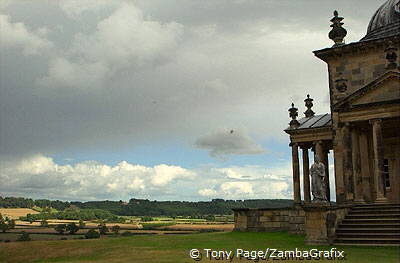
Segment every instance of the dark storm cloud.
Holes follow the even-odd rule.
[[[5,155],[18,155],[39,153],[52,154],[69,149],[81,150],[89,147],[97,149],[128,147],[157,139],[168,140],[179,138],[190,144],[201,135],[211,133],[222,127],[245,128],[260,137],[285,138],[281,131],[287,124],[287,106],[292,100],[300,105],[306,93],[312,94],[318,111],[328,111],[328,106],[324,103],[327,92],[326,65],[313,57],[310,51],[332,45],[327,36],[332,10],[338,9],[349,32],[348,41],[356,41],[363,36],[369,19],[382,1],[160,1],[88,1],[13,1],[1,9],[3,23],[10,27],[7,33],[1,26],[0,97],[0,154]]]
[[[252,138],[243,131],[233,130],[223,130],[200,137],[196,140],[195,145],[196,147],[204,149],[209,150],[211,156],[220,158],[228,155],[232,155],[255,154],[259,154],[264,152],[263,148],[251,139]]]

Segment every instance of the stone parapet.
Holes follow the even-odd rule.
[[[252,232],[264,232],[285,231],[289,231],[289,233],[298,234],[303,234],[304,230],[305,214],[301,207],[288,207],[284,208],[264,208],[252,209],[246,208],[234,209],[235,222],[235,226],[234,230],[243,232],[247,231]]]
[[[305,224],[305,228],[306,238],[305,243],[312,245],[325,245],[332,244],[333,240],[335,236],[335,232],[337,227],[351,208],[353,205],[341,205],[339,206],[327,204],[311,204],[303,206],[306,215]]]

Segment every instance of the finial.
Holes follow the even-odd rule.
[[[389,41],[387,46],[386,49],[385,48],[387,62],[386,69],[396,69],[397,67],[397,51],[398,49],[394,46],[392,41]]]
[[[292,107],[287,111],[289,111],[289,115],[292,119],[289,124],[291,128],[295,129],[295,128],[299,127],[300,124],[296,119],[298,115],[298,109],[294,107],[294,103],[292,103],[291,105]]]
[[[341,26],[345,23],[340,22],[344,19],[343,17],[339,17],[338,11],[334,10],[336,11],[333,12],[334,16],[330,21],[332,22],[332,25],[329,27],[332,27],[332,29],[329,33],[329,38],[335,42],[336,43],[332,46],[334,47],[342,45],[344,45],[344,39],[347,34],[347,31]]]
[[[343,75],[340,71],[339,76],[339,78],[335,80],[335,86],[338,92],[339,91],[341,93],[345,92],[347,89],[347,79],[344,79],[342,75]]]
[[[306,99],[304,100],[305,104],[305,105],[307,108],[308,109],[304,112],[305,116],[306,117],[310,117],[314,116],[315,112],[311,109],[313,106],[313,99],[309,97],[311,96],[308,94]]]

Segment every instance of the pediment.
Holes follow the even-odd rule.
[[[396,71],[389,71],[360,89],[355,92],[333,106],[334,110],[350,110],[348,109],[364,106],[389,103],[399,101],[400,99],[400,73]]]

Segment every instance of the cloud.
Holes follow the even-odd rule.
[[[157,186],[164,186],[169,183],[173,180],[179,178],[185,178],[189,177],[194,176],[194,173],[183,168],[178,166],[158,165],[154,167],[154,175],[152,179],[152,183]]]
[[[199,148],[209,150],[210,156],[215,157],[222,157],[228,155],[262,154],[265,150],[252,139],[249,135],[244,132],[240,130],[221,130],[216,132],[203,136],[199,138],[195,141],[195,146]]]
[[[0,178],[3,183],[0,187],[1,193],[15,193],[27,195],[32,194],[50,198],[55,198],[87,200],[106,198],[116,199],[139,195],[143,196],[144,194],[159,191],[160,187],[166,187],[173,182],[179,179],[194,177],[195,173],[178,166],[170,166],[165,164],[161,164],[153,167],[149,167],[141,165],[136,165],[123,161],[113,166],[103,164],[93,161],[88,161],[79,163],[72,165],[60,165],[54,162],[52,158],[41,155],[35,155],[25,159],[10,161],[2,161],[0,164]]]
[[[183,26],[175,22],[163,23],[152,20],[148,20],[143,17],[142,11],[131,3],[121,2],[116,10],[109,16],[98,22],[95,32],[88,34],[79,32],[75,35],[71,49],[67,51],[68,57],[56,57],[50,63],[48,75],[38,81],[39,85],[54,87],[97,88],[105,86],[106,80],[110,80],[123,70],[129,69],[132,71],[148,66],[152,67],[169,59],[173,56],[174,51],[183,32]],[[95,3],[89,3],[81,4],[81,2],[69,1],[68,3],[75,7],[67,10],[74,10],[79,14]]]
[[[281,167],[269,168],[261,166],[235,166],[220,168],[213,168],[209,171],[198,171],[198,174],[202,174],[209,178],[207,187],[201,187],[198,193],[201,196],[211,198],[238,199],[261,198],[267,199],[272,198],[292,198],[292,187],[291,170],[290,163]]]
[[[146,198],[162,200],[201,200],[213,198],[236,199],[263,198],[291,198],[291,186],[290,168],[276,168],[270,169],[259,166],[253,166],[214,168],[207,170],[196,168],[189,169],[174,165],[161,164],[153,166],[146,166],[122,161],[114,165],[109,165],[93,161],[85,161],[72,164],[59,164],[51,157],[39,154],[24,158],[4,160],[0,161],[0,181],[5,183],[0,185],[0,192],[4,195],[28,196],[34,198],[43,198],[73,200],[116,200],[134,198]],[[275,174],[276,178],[265,177],[264,174]],[[233,171],[240,172],[240,176],[235,175]]]
[[[48,49],[52,47],[52,43],[48,40],[42,36],[46,29],[42,28],[36,32],[31,31],[26,27],[24,23],[20,22],[12,23],[9,15],[0,14],[0,27],[1,31],[0,44],[0,48],[3,49],[19,48],[22,49],[25,55],[38,55],[44,50]]]
[[[226,182],[222,184],[221,184],[220,188],[224,193],[225,194],[229,196],[236,196],[240,195],[249,196],[253,195],[253,187],[251,183],[247,182]]]
[[[206,197],[210,197],[217,196],[217,191],[216,191],[212,189],[204,188],[206,189],[200,189],[198,192],[199,195]]]
[[[117,7],[122,1],[120,0],[87,0],[83,1],[79,0],[63,0],[58,2],[62,10],[70,17],[75,19],[79,19],[84,12],[98,12],[105,9],[108,9]]]

